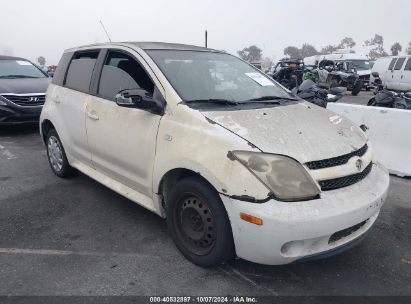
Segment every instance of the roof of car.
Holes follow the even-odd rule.
[[[181,50],[202,51],[221,52],[223,51],[192,45],[182,44],[176,43],[154,42],[107,42],[109,43],[94,44],[90,45],[86,45],[70,49],[65,51],[73,51],[77,49],[88,48],[96,48],[100,46],[112,45],[115,46],[129,46],[133,47],[134,46],[144,50]]]
[[[0,60],[23,60],[28,61],[27,59],[19,57],[10,56],[0,55]]]

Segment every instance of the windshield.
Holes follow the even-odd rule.
[[[367,70],[371,69],[370,62],[367,60],[349,60],[345,62],[347,62],[348,68],[349,70],[354,68],[358,70]]]
[[[42,78],[46,77],[40,70],[28,61],[24,60],[12,60],[6,59],[8,60],[0,60],[0,78]]]
[[[198,100],[217,100],[221,99],[236,102],[243,102],[264,97],[264,100],[271,96],[284,99],[296,98],[256,69],[232,55],[222,53],[198,51],[164,50],[147,50],[147,52],[167,78],[171,84],[183,100],[188,102]]]

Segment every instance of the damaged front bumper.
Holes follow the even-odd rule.
[[[271,265],[287,264],[299,260],[323,254],[328,254],[350,246],[366,234],[375,222],[387,195],[389,183],[389,174],[380,164],[375,163],[369,175],[364,179],[353,185],[335,190],[322,192],[320,199],[300,202],[281,202],[273,199],[261,204],[252,203],[234,199],[221,195],[224,204],[230,219],[236,250],[237,256],[253,262]],[[245,213],[263,219],[263,224],[259,226],[240,219],[240,213]]]

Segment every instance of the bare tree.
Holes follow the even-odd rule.
[[[304,43],[302,46],[302,48],[300,50],[301,55],[303,58],[311,56],[318,55],[319,53],[314,46],[311,45],[307,43]]]
[[[338,46],[329,45],[327,46],[322,48],[320,52],[322,54],[327,55],[325,54],[330,54],[334,52],[338,49]]]
[[[46,61],[45,57],[41,56],[39,56],[37,60],[37,61],[41,67],[44,67],[46,63]]]
[[[384,40],[382,36],[377,34],[375,34],[375,36],[369,40],[367,40],[363,43],[367,46],[374,46],[370,51],[368,57],[372,60],[374,60],[378,58],[388,56],[387,52],[384,49],[384,45],[383,47]]]
[[[402,47],[400,43],[398,42],[397,42],[393,44],[391,48],[391,51],[393,56],[397,56],[402,50]]]
[[[353,48],[356,44],[354,40],[352,40],[354,39],[350,37],[346,37],[342,39],[338,47],[341,48]]]
[[[289,56],[294,59],[303,58],[311,56],[320,54],[316,49],[315,47],[307,43],[304,43],[300,49],[294,46],[289,46],[284,49],[284,54]]]
[[[291,58],[297,59],[302,57],[301,54],[300,49],[297,47],[293,46],[289,46],[284,49],[284,55],[288,55]]]
[[[247,47],[242,50],[238,51],[237,53],[241,59],[251,62],[256,61],[260,61],[262,57],[262,50],[258,47],[254,45],[249,46],[251,47]]]

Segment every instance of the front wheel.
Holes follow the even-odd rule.
[[[352,94],[352,96],[357,96],[360,92],[363,86],[363,82],[361,81],[356,81],[354,84],[354,85],[351,92]]]
[[[217,192],[208,183],[197,177],[189,177],[181,180],[173,188],[167,200],[166,214],[168,228],[175,243],[178,248],[186,258],[195,264],[204,267],[214,266],[222,263],[233,257],[235,252],[231,226],[224,206]]]

